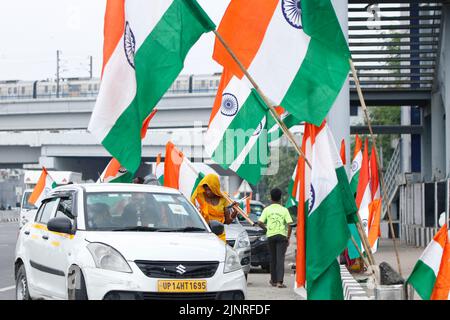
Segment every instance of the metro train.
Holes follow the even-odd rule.
[[[65,78],[59,81],[59,90],[58,90],[56,81],[52,79],[31,81],[9,80],[0,81],[0,100],[25,99],[41,99],[61,97],[61,98],[80,97],[93,97],[97,96],[100,86],[100,80],[97,78]],[[171,93],[190,93],[215,92],[219,85],[221,75],[219,73],[211,75],[180,75],[166,92]]]

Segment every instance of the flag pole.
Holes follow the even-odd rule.
[[[224,47],[236,63],[255,89],[269,109],[272,116],[277,123],[285,134],[294,147],[299,156],[303,158],[310,169],[312,168],[310,163],[306,157],[304,153],[296,142],[294,137],[277,113],[273,105],[272,104],[262,91],[248,71],[226,42],[224,38],[219,34],[217,30],[213,30],[214,34]],[[367,253],[370,261],[374,263],[374,260],[369,246],[367,246],[368,241],[367,237],[360,224],[357,223],[357,229],[363,245],[365,250]],[[359,222],[361,220],[358,214]]]
[[[394,231],[390,206],[389,200],[386,193],[385,183],[384,179],[384,175],[381,169],[379,156],[377,150],[376,138],[373,133],[372,127],[364,97],[362,91],[357,72],[353,63],[352,59],[349,59],[350,66],[355,83],[360,103],[364,113],[366,121],[367,121],[372,142],[374,146],[374,150],[376,158],[377,165],[381,180],[381,188],[383,191],[383,196],[386,200],[387,210],[388,219],[396,256],[399,274],[402,275],[402,273],[399,254],[397,246],[396,237]]]
[[[356,249],[361,257],[364,263],[370,270],[375,281],[375,283],[378,283],[378,280],[375,272],[372,266],[374,265],[372,264],[365,259],[364,256],[357,243],[352,234],[351,236],[351,240]]]
[[[279,116],[271,102],[269,100],[261,90],[253,78],[248,72],[248,71],[231,49],[221,35],[216,31],[218,30],[213,30],[214,34],[234,60],[238,65],[241,70],[245,75],[264,102],[269,109],[272,116],[282,130],[290,141],[294,147],[299,156],[305,159],[305,161],[311,170],[311,165],[303,152],[300,147],[295,140],[294,136],[292,134]]]

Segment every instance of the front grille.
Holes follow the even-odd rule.
[[[213,277],[220,263],[216,261],[186,262],[162,261],[142,261],[138,260],[134,262],[146,276],[153,278],[208,278]]]
[[[215,292],[197,293],[149,293],[145,292],[147,293],[143,293],[143,299],[146,300],[216,300],[217,298],[217,293]]]

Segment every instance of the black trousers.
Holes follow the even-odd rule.
[[[285,255],[287,248],[287,237],[280,235],[275,235],[268,238],[268,243],[270,256],[271,260],[270,259],[271,281],[274,283],[283,282],[284,276],[284,269]]]

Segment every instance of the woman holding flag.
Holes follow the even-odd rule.
[[[215,220],[223,224],[229,224],[237,217],[237,211],[232,207],[238,203],[227,206],[228,202],[222,194],[219,178],[216,174],[208,174],[201,180],[191,197],[192,203],[198,207],[202,215],[209,224],[209,220]],[[226,241],[225,232],[218,236],[221,240]]]

